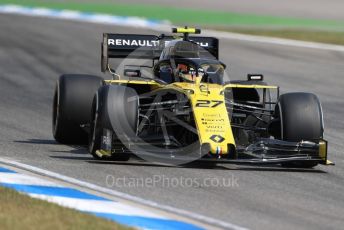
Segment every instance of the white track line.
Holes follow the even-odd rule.
[[[189,218],[196,220],[203,223],[227,229],[239,230],[243,230],[247,228],[245,228],[231,223],[225,222],[195,213],[165,205],[159,204],[159,203],[142,198],[134,196],[114,190],[109,189],[102,187],[86,182],[73,178],[69,177],[33,166],[25,164],[9,159],[4,158],[0,158],[0,163],[26,170],[45,176],[63,181],[85,188],[89,189],[106,194],[118,197],[119,198],[135,202],[144,205],[165,211],[182,216],[182,217]]]
[[[120,202],[106,201],[95,200],[64,197],[55,196],[29,193],[28,195],[34,198],[45,200],[49,202],[55,203],[62,206],[71,208],[86,212],[90,212],[103,213],[120,215],[129,216],[140,216],[144,217],[162,219],[167,219],[162,216],[146,210],[144,210],[141,208],[136,208],[131,205],[127,205]]]
[[[42,186],[47,186],[64,187],[56,183],[34,177],[27,175],[16,173],[0,173],[0,183],[15,184],[29,185]]]
[[[38,8],[25,7],[17,5],[0,5],[0,13],[13,14],[17,14],[40,17],[47,17],[59,19],[72,20],[93,23],[114,25],[145,28],[160,32],[170,33],[172,25],[167,21],[158,21],[135,17],[126,17],[103,14],[87,14],[82,12],[67,10],[56,10],[38,7]],[[250,42],[271,44],[285,46],[289,46],[306,48],[323,50],[344,52],[344,46],[321,43],[314,42],[310,42],[287,39],[259,36],[249,35],[211,30],[204,30],[203,34],[229,40],[237,40]]]
[[[318,49],[324,50],[337,51],[344,52],[344,46],[321,43],[293,40],[289,39],[275,38],[260,36],[247,35],[235,33],[225,32],[210,30],[204,30],[204,31],[207,35],[216,37],[224,39],[228,39],[244,41],[255,42],[266,43],[278,45],[289,46]]]

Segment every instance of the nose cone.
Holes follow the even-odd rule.
[[[202,144],[209,143],[209,152],[212,154],[227,154],[229,150],[228,147],[230,145],[235,145],[235,143],[230,123],[229,115],[226,108],[225,101],[225,96],[220,92],[224,89],[221,85],[211,84],[206,85],[202,84],[198,86],[196,85],[194,89],[195,93],[189,96],[191,100],[196,126],[198,132],[200,143]],[[204,91],[204,87],[208,87],[208,90]]]

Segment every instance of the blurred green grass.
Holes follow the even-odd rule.
[[[65,208],[55,204],[32,198],[28,196],[7,188],[0,187],[0,229],[30,229],[34,230],[41,229],[86,229],[97,229],[128,230],[133,229],[102,218],[97,217],[90,214],[80,212],[69,208]]]

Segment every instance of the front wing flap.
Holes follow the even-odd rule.
[[[219,163],[247,164],[275,164],[291,162],[299,162],[297,161],[306,162],[304,161],[315,162],[321,164],[329,165],[333,165],[335,164],[327,160],[327,140],[320,140],[319,143],[309,141],[293,142],[279,140],[263,138],[244,148],[239,147],[236,149],[238,157],[234,159],[220,158],[204,158],[199,161],[215,161]]]

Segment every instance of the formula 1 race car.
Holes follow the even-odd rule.
[[[109,159],[119,161],[128,161],[132,153],[146,160],[172,164],[183,164],[196,161],[216,163],[255,164],[278,164],[295,167],[313,167],[318,164],[331,164],[327,159],[327,142],[323,138],[324,129],[322,107],[316,95],[302,92],[279,95],[279,87],[266,84],[261,74],[248,74],[247,79],[239,81],[226,81],[226,65],[218,59],[219,40],[213,37],[189,36],[191,34],[200,34],[200,29],[186,28],[174,28],[172,32],[181,36],[170,35],[103,34],[101,58],[101,71],[112,74],[112,80],[105,80],[97,76],[68,74],[61,76],[57,82],[53,104],[53,135],[58,142],[66,144],[88,144],[90,153],[97,159]],[[122,63],[115,71],[111,66],[110,61],[121,59]]]

